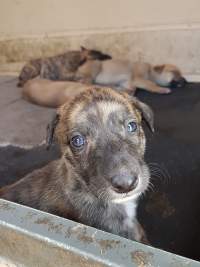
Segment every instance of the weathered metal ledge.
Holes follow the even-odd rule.
[[[12,266],[49,267],[53,266],[60,267],[92,267],[109,266],[132,267],[136,266],[143,267],[147,266],[150,267],[200,267],[200,263],[186,258],[182,257],[148,246],[135,242],[83,225],[46,213],[0,199],[0,266]],[[2,262],[8,265],[1,265]]]

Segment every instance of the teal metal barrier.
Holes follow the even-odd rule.
[[[0,266],[11,266],[50,267],[103,267],[101,266],[139,267],[200,267],[200,263],[177,255],[119,237],[81,224],[24,206],[3,200],[0,200]]]

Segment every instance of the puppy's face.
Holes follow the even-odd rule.
[[[154,70],[156,74],[156,80],[159,85],[164,86],[168,86],[173,89],[174,88],[181,88],[185,86],[187,82],[185,78],[182,76],[181,72],[176,66],[168,64],[164,64],[166,65],[162,65],[154,66]]]
[[[56,135],[62,149],[63,154],[63,158],[67,168],[71,173],[73,178],[74,190],[81,190],[81,187],[88,191],[96,197],[100,199],[119,202],[138,197],[147,188],[149,180],[149,171],[147,166],[144,161],[145,143],[145,138],[141,123],[141,114],[146,112],[145,117],[151,125],[152,115],[150,108],[134,98],[130,99],[128,95],[120,94],[110,89],[92,89],[76,97],[74,101],[61,107],[59,111],[59,121],[56,130]]]

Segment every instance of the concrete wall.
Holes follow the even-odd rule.
[[[0,63],[25,61],[31,58],[49,55],[61,52],[67,49],[77,49],[81,43],[91,47],[100,48],[112,53],[115,57],[123,56],[137,60],[144,60],[159,63],[166,61],[176,63],[182,68],[185,73],[196,74],[200,74],[199,46],[200,40],[200,0],[169,0],[167,1],[155,0],[150,1],[144,0],[60,0],[0,0]]]
[[[195,26],[195,24],[200,23],[200,0],[170,0],[166,1],[156,0],[149,1],[145,0],[58,0],[0,0],[0,37],[17,37],[34,35],[55,34],[80,33],[88,31],[97,32],[101,31],[122,30],[139,28],[156,26],[163,27],[175,27],[180,24],[187,26]]]

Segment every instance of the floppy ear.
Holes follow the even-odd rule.
[[[157,65],[152,68],[157,72],[160,73],[164,70],[165,66],[166,65]]]
[[[54,115],[51,122],[47,125],[47,129],[46,142],[46,148],[48,151],[53,142],[54,135],[55,129],[59,121],[59,114],[55,113],[57,114],[54,114]]]
[[[82,52],[88,50],[83,46],[80,47]]]
[[[135,97],[131,97],[132,102],[140,112],[141,112],[142,116],[148,125],[151,131],[153,132],[155,131],[154,126],[154,114],[152,109],[146,104],[140,101],[136,98]]]

